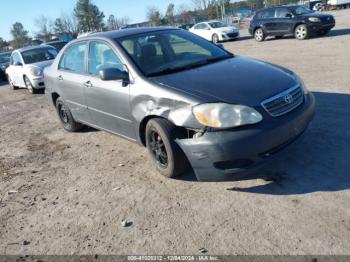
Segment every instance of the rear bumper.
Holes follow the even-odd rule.
[[[315,97],[310,93],[306,96],[303,104],[293,111],[283,116],[259,123],[259,124],[228,131],[207,132],[199,138],[193,139],[180,139],[176,141],[185,153],[199,181],[220,181],[233,179],[235,175],[247,173],[257,168],[278,152],[298,138],[306,129],[313,117],[315,112]]]

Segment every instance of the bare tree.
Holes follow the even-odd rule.
[[[80,31],[79,30],[79,25],[78,21],[76,17],[73,13],[62,13],[61,16],[60,20],[61,19],[63,24],[66,29],[67,33],[72,35],[75,39],[77,37]]]
[[[211,1],[209,0],[192,0],[194,7],[197,10],[206,10],[208,7]]]
[[[41,35],[44,39],[46,41],[50,40],[51,37],[53,33],[53,24],[52,19],[46,16],[42,15],[41,16],[37,18],[35,20],[34,19],[35,25],[38,29],[39,30],[35,33]]]
[[[162,24],[162,17],[160,12],[158,8],[154,6],[151,6],[147,8],[147,16],[148,20],[153,24],[151,25],[158,26]]]
[[[176,15],[180,21],[180,22],[185,24],[187,23],[191,23],[192,21],[192,17],[190,13],[190,9],[184,4],[181,4],[177,9],[176,11]]]
[[[121,18],[116,18],[116,23],[118,27],[118,29],[119,29],[129,24],[131,21],[130,17],[126,16],[125,16]]]

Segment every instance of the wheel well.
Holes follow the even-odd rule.
[[[147,123],[152,119],[158,118],[167,120],[168,122],[169,120],[163,117],[155,115],[151,115],[146,117],[141,121],[141,122],[139,126],[139,135],[141,143],[145,146],[146,146],[146,138],[145,136]],[[190,135],[191,131],[188,131],[188,133],[186,128],[177,126],[176,129],[178,132],[179,137],[186,137]]]
[[[146,117],[141,121],[141,122],[139,126],[139,134],[140,140],[145,147],[146,145],[146,136],[145,138],[146,127],[149,120],[156,118],[163,118],[155,115],[151,115]]]
[[[301,22],[300,22],[296,24],[293,29],[293,34],[297,26],[304,24],[305,26],[305,23]]]
[[[260,26],[256,26],[253,31],[253,35],[254,34],[256,30],[261,28],[262,30],[262,27]]]
[[[52,99],[54,106],[56,106],[56,102],[59,96],[57,93],[52,93]]]

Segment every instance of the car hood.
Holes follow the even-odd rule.
[[[332,15],[315,12],[313,13],[305,14],[301,15],[301,16],[306,18],[311,17],[316,17],[320,18],[329,17]]]
[[[43,61],[35,63],[29,64],[26,66],[31,67],[33,66],[41,68],[42,70],[46,67],[50,66],[53,62],[55,60],[46,60],[48,61]]]
[[[223,27],[219,28],[215,28],[214,30],[218,32],[222,32],[227,33],[234,31],[237,31],[238,29],[234,27]]]
[[[150,79],[161,85],[180,90],[202,97],[205,102],[223,102],[235,104],[240,104],[254,107],[259,105],[264,100],[296,85],[296,78],[292,71],[265,62],[237,56],[232,58],[197,68],[166,75],[158,76]]]

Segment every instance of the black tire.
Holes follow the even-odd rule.
[[[266,36],[262,28],[257,28],[254,32],[254,39],[258,42],[263,42],[265,40]]]
[[[31,94],[37,94],[38,92],[38,90],[34,88],[29,79],[27,76],[24,76],[24,82],[26,87]]]
[[[9,84],[11,88],[11,89],[16,90],[19,88],[13,84],[11,79],[9,75],[8,74],[7,79]]]
[[[75,132],[81,129],[83,125],[75,121],[68,107],[64,102],[62,98],[58,97],[56,101],[56,109],[60,120],[64,129],[69,132]]]
[[[307,28],[305,24],[300,24],[302,25],[299,25],[295,28],[294,33],[295,38],[299,40],[303,40],[307,39],[309,35],[308,32]]]
[[[169,178],[173,178],[183,173],[188,167],[188,162],[184,154],[178,145],[176,144],[175,139],[181,135],[176,129],[176,128],[172,123],[165,119],[160,118],[156,118],[149,121],[146,126],[146,145],[149,152],[156,166],[157,171],[164,176]]]
[[[219,36],[217,34],[213,34],[212,37],[212,42],[216,44],[217,43],[219,42]]]

